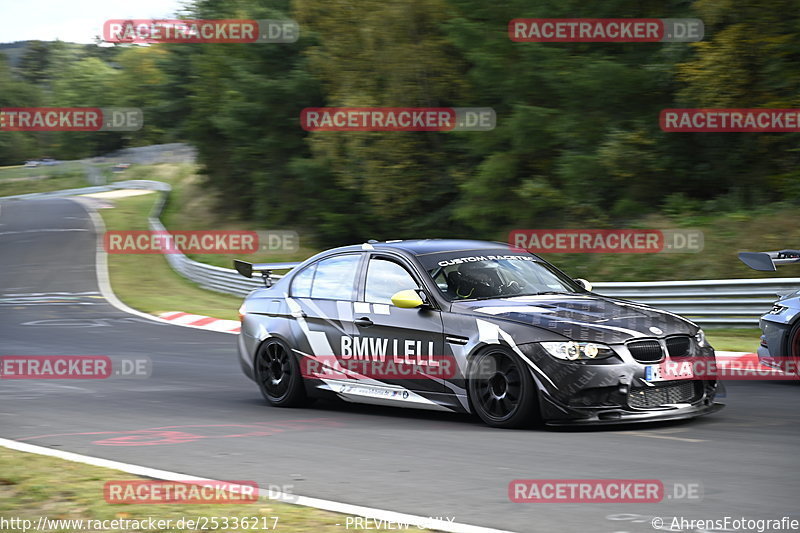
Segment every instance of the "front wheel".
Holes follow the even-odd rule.
[[[263,396],[271,405],[281,407],[290,407],[302,405],[306,402],[305,389],[298,362],[287,346],[277,339],[269,339],[260,346],[254,361],[255,377]]]
[[[474,410],[483,421],[490,426],[502,428],[515,428],[527,426],[538,420],[538,398],[535,383],[526,365],[517,355],[502,347],[493,347],[475,356],[470,366],[469,395]]]
[[[791,330],[787,342],[787,366],[784,370],[784,372],[794,373],[796,375],[800,366],[800,320],[797,320]]]

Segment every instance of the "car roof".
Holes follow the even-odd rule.
[[[397,250],[406,252],[416,256],[434,253],[483,250],[509,250],[520,251],[507,243],[464,239],[415,239],[408,240],[370,241],[364,244],[337,248],[336,251],[369,250]]]

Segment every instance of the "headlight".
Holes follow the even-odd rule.
[[[540,342],[541,346],[552,356],[564,360],[590,360],[603,359],[614,355],[613,349],[606,345],[597,343],[585,342],[566,341],[564,342]]]
[[[772,308],[769,312],[768,314],[775,315],[783,313],[784,311],[788,309],[788,308],[789,307],[778,304],[774,304]]]
[[[705,347],[707,346],[705,334],[703,330],[699,329],[694,336],[697,343],[700,347]]]

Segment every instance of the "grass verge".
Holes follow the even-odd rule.
[[[761,333],[758,328],[721,328],[719,329],[705,329],[706,336],[710,344],[718,351],[729,351],[748,352],[755,353],[758,347]]]
[[[200,288],[173,271],[163,256],[158,254],[108,254],[108,262],[110,279],[114,293],[126,304],[136,309],[153,314],[171,311],[178,311],[233,320],[237,319],[237,311],[242,301],[240,297],[218,293]],[[101,209],[100,213],[108,230],[148,230],[147,217],[158,197],[156,193],[114,200],[115,207],[111,209]]]
[[[111,520],[118,519],[145,520],[151,517],[157,520],[172,519],[174,527],[159,529],[138,528],[137,531],[167,532],[183,531],[192,532],[202,530],[185,528],[175,529],[174,524],[182,517],[196,519],[200,517],[228,517],[232,523],[233,517],[246,518],[257,517],[260,525],[264,516],[270,527],[275,521],[273,517],[278,517],[276,530],[299,532],[341,532],[346,516],[321,510],[264,499],[248,504],[107,504],[102,492],[106,481],[136,480],[141,478],[122,472],[44,456],[0,448],[0,516],[6,519],[17,518],[31,520],[34,527],[42,516],[52,520],[84,520]],[[45,532],[65,532],[77,531],[78,527],[68,527],[39,529]],[[135,531],[131,529],[104,529],[104,531]]]

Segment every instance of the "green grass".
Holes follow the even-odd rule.
[[[167,262],[165,257],[159,254],[108,254],[110,279],[114,293],[125,303],[134,308],[148,313],[157,314],[169,311],[180,311],[226,319],[237,320],[237,311],[242,302],[241,298],[202,289],[173,271]],[[115,207],[111,209],[101,209],[100,213],[106,225],[106,230],[148,230],[146,218],[158,197],[157,193],[139,196],[114,200]]]
[[[240,504],[107,504],[103,494],[104,484],[108,481],[137,480],[141,478],[122,472],[49,457],[0,448],[0,517],[7,519],[18,518],[31,520],[34,528],[40,517],[55,519],[109,520],[118,519],[145,520],[151,517],[155,519],[171,519],[175,522],[182,517],[268,517],[266,522],[271,527],[275,520],[270,517],[278,517],[276,531],[309,532],[341,532],[347,516],[321,510],[278,502],[264,498],[254,503]],[[175,529],[174,525],[169,529],[146,529],[153,532],[202,531],[195,529]],[[74,529],[67,530],[42,529],[47,532],[71,533]],[[104,529],[104,531],[133,531],[130,529]],[[213,531],[229,531],[217,529]]]
[[[715,350],[721,351],[756,352],[760,341],[759,340],[761,333],[758,328],[721,328],[717,329],[705,329],[706,337]]]
[[[0,183],[8,180],[35,179],[39,177],[57,176],[63,174],[84,170],[84,165],[79,161],[66,161],[56,165],[32,167],[27,167],[23,165],[10,166],[0,167]]]
[[[20,167],[0,167],[0,196],[6,196],[44,192],[89,186],[83,168],[73,164],[65,164],[55,166],[30,168]]]
[[[800,211],[795,204],[771,204],[748,210],[708,211],[703,216],[686,214],[682,216],[651,215],[617,226],[635,229],[698,229],[704,233],[704,248],[698,253],[588,254],[575,253],[542,254],[543,257],[574,277],[582,277],[592,282],[607,281],[646,281],[712,279],[800,277],[800,266],[788,266],[775,273],[759,272],[751,269],[738,260],[738,252],[776,250],[800,247]]]

